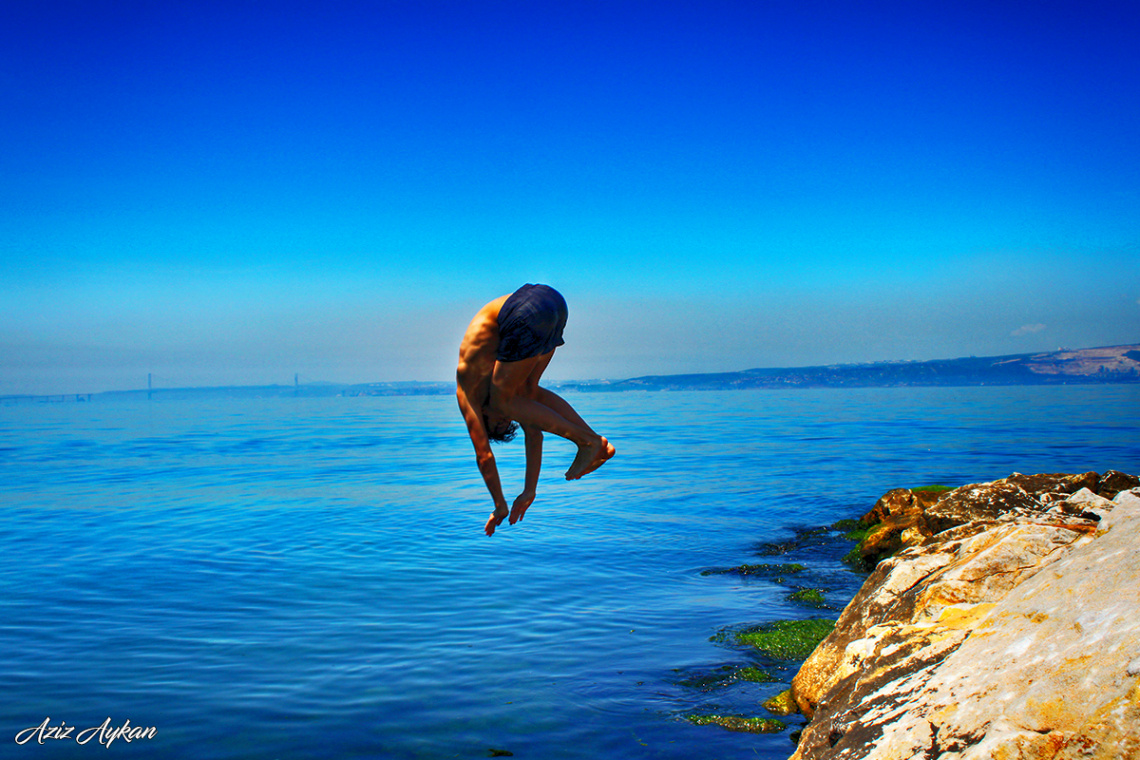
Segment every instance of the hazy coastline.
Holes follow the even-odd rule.
[[[785,368],[758,368],[732,372],[643,376],[618,380],[601,379],[554,381],[549,384],[553,389],[593,392],[696,390],[725,390],[773,388],[956,386],[1094,384],[1140,383],[1140,343],[1117,346],[985,357],[969,357],[924,361],[894,361]],[[165,398],[236,397],[264,398],[269,397],[392,396],[444,395],[454,392],[454,383],[446,381],[405,381],[352,384],[325,382],[261,385],[189,387],[158,387],[129,390],[51,394],[0,394],[0,403],[68,401],[92,401],[98,398],[141,396]]]

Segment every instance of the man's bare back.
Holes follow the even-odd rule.
[[[600,467],[614,455],[615,449],[606,439],[592,430],[563,398],[537,384],[561,341],[566,315],[565,302],[557,291],[542,285],[527,285],[510,295],[497,298],[481,308],[470,323],[461,342],[457,370],[457,399],[476,453],[477,464],[496,506],[484,529],[489,536],[509,514],[511,525],[521,519],[534,499],[541,462],[543,432],[553,433],[574,442],[579,449],[565,476],[567,480],[578,479]],[[527,463],[524,489],[508,512],[489,441],[507,439],[513,422],[520,424],[525,434]]]

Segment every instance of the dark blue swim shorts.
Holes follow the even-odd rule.
[[[499,313],[498,320],[500,337],[496,357],[498,361],[507,362],[519,361],[547,353],[564,344],[562,335],[567,318],[567,307],[562,295],[549,286],[540,284],[527,284],[515,291],[504,303]]]

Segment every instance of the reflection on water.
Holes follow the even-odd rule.
[[[753,736],[690,725],[679,716],[701,708],[758,714],[757,701],[786,688],[786,683],[738,684],[707,692],[684,686],[679,675],[747,661],[750,655],[707,640],[722,626],[819,614],[787,600],[787,589],[764,578],[699,575],[702,568],[760,561],[750,547],[861,512],[891,486],[984,481],[1019,471],[1140,470],[1140,387],[1098,387],[832,390],[593,394],[574,396],[575,406],[618,446],[618,457],[582,482],[563,481],[574,447],[549,435],[538,499],[523,522],[486,538],[480,530],[491,506],[451,397],[171,401],[0,407],[0,546],[0,686],[8,696],[0,717],[10,737],[48,717],[82,727],[111,721],[158,727],[155,739],[115,749],[164,758],[377,757],[483,757],[492,746],[530,757],[785,758],[793,747],[786,734]],[[841,606],[860,581],[821,554],[812,569]],[[497,449],[509,499],[522,482],[522,446]],[[40,756],[73,757],[74,744],[35,746]]]

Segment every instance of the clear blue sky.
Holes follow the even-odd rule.
[[[0,10],[0,393],[55,393],[143,387],[150,371],[161,385],[292,383],[292,379],[358,382],[450,379],[462,329],[479,305],[526,282],[548,282],[571,304],[566,340],[548,375],[563,379],[1013,353],[1140,342],[1140,4],[1133,2],[622,2],[242,2],[71,2],[8,0]]]

